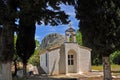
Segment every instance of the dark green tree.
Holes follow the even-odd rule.
[[[30,18],[27,18],[28,20],[25,21],[23,18],[20,20],[20,23],[19,30],[17,34],[18,38],[17,36],[17,41],[16,45],[17,53],[22,60],[23,64],[23,70],[25,75],[26,73],[26,69],[27,61],[32,54],[34,53],[35,45],[35,39],[34,41],[35,33],[35,24],[33,24],[31,20],[31,22],[28,22],[29,19]],[[25,24],[25,22],[28,23],[29,23],[30,24]]]
[[[109,59],[109,55],[115,51],[120,49],[120,17],[120,1],[118,0],[86,0],[78,0],[76,6],[76,16],[78,20],[80,20],[79,26],[82,33],[83,39],[83,45],[87,46],[93,49],[96,53],[97,55],[98,53],[102,54],[103,58],[104,76],[104,80],[110,80],[112,79],[111,74],[110,64]]]

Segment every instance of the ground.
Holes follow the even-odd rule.
[[[28,80],[103,80],[103,72],[101,71],[92,71],[88,73],[75,74],[73,73],[65,75],[62,75],[50,76],[45,75],[41,76],[32,76],[27,79]],[[111,80],[120,80],[120,73],[116,75],[111,76],[114,78]]]
[[[52,76],[44,75],[41,76],[37,75],[28,76],[27,79],[12,79],[15,80],[103,80],[103,72],[102,65],[98,66],[92,66],[92,71],[88,73],[75,74],[61,75]],[[112,75],[113,79],[111,80],[120,80],[120,65],[111,65],[112,73]]]

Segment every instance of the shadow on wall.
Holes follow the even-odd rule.
[[[47,74],[40,65],[39,68],[40,73],[39,71],[39,73],[40,75],[45,74]]]
[[[55,58],[54,62],[51,73],[50,73],[52,76],[55,69],[55,65],[57,60]]]

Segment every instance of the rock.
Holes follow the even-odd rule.
[[[32,64],[28,64],[27,67],[27,71],[29,75],[38,74],[38,71],[37,66],[33,66]]]
[[[48,47],[52,46],[56,44],[60,44],[60,45],[64,43],[65,39],[65,36],[57,33],[53,33],[48,35],[42,40],[40,48],[44,49]]]
[[[23,70],[18,70],[17,72],[17,76],[21,78],[23,77]]]

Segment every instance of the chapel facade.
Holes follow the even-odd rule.
[[[65,38],[66,38],[64,43],[61,45],[57,45],[50,47],[52,48],[47,49],[41,53],[40,54],[40,65],[43,70],[48,74],[53,75],[63,74],[76,73],[85,73],[91,71],[91,49],[87,47],[78,45],[78,43],[76,41],[76,32],[74,28],[70,27],[65,31]]]

